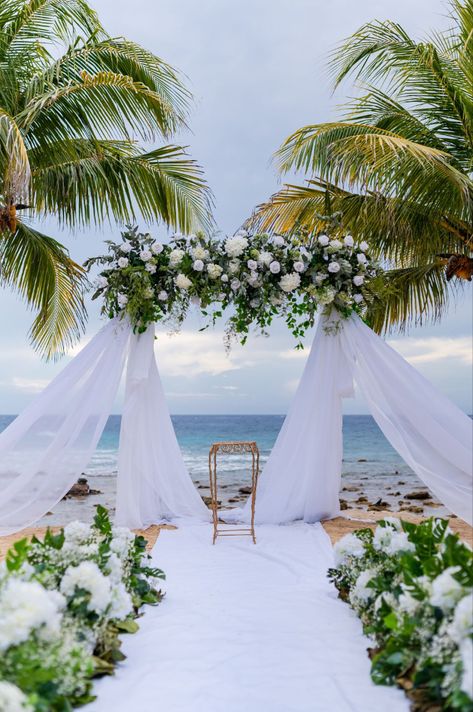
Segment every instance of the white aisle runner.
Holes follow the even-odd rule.
[[[125,636],[124,651],[128,658],[119,668],[115,676],[99,681],[96,686],[97,701],[86,707],[87,712],[304,712],[405,712],[410,708],[402,692],[393,688],[375,686],[370,680],[367,641],[362,635],[360,623],[347,605],[340,601],[326,578],[326,571],[332,562],[332,551],[328,537],[321,526],[298,523],[292,526],[257,526],[257,546],[248,538],[220,538],[215,546],[211,546],[211,527],[205,524],[184,526],[178,530],[161,532],[153,553],[154,562],[167,572],[166,597],[159,607],[147,610],[137,635]]]

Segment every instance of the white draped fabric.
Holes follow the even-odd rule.
[[[132,335],[127,370],[125,400],[120,433],[116,520],[118,524],[132,528],[145,527],[162,519],[177,517],[190,517],[202,520],[209,520],[209,512],[188,474],[175,434],[158,371],[154,351],[155,330],[154,323],[141,335]]]
[[[440,392],[399,354],[367,327],[358,316],[354,316],[345,323],[341,335],[341,342],[346,358],[351,364],[355,380],[366,398],[371,412],[385,436],[405,461],[446,507],[469,523],[473,523],[473,421]]]
[[[339,510],[338,499],[342,460],[342,430],[341,397],[350,395],[352,379],[356,381],[369,404],[373,416],[386,437],[411,468],[450,510],[471,524],[473,519],[472,420],[431,385],[423,376],[361,321],[356,314],[349,319],[340,322],[338,330],[334,330],[331,318],[321,318],[301,381],[275,445],[261,475],[257,491],[255,520],[260,523],[285,523],[299,518],[309,523],[336,516]],[[226,517],[227,522],[251,517],[249,500],[241,510],[236,510]]]
[[[131,328],[128,322],[113,319],[99,332],[27,408],[0,435],[0,536],[20,530],[38,520],[64,496],[86,466],[96,447],[110,412],[123,369]]]

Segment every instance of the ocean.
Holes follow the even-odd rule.
[[[425,488],[388,442],[370,415],[345,415],[343,421],[343,433],[344,445],[342,498],[346,500],[348,506],[365,507],[381,498],[388,502],[393,511],[405,504],[404,495],[414,489]],[[230,440],[255,440],[259,448],[262,466],[267,459],[284,420],[284,415],[174,415],[172,419],[185,462],[193,479],[202,495],[208,495],[208,451],[212,442]],[[92,488],[99,490],[100,494],[74,503],[70,500],[58,504],[47,521],[51,524],[61,523],[74,517],[85,520],[93,516],[93,507],[99,502],[113,510],[116,484],[118,445],[121,416],[112,414],[109,418],[96,451],[84,472]],[[220,483],[226,486],[221,491],[223,505],[245,499],[238,490],[250,481],[251,473],[247,456],[243,455],[222,456],[219,464],[218,475]],[[13,420],[14,416],[0,416],[0,432]],[[368,499],[363,504],[358,501],[360,494]]]

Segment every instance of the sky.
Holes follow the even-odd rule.
[[[128,36],[183,71],[195,99],[190,121],[191,131],[178,136],[174,141],[189,146],[191,154],[202,164],[215,197],[215,217],[222,234],[233,233],[251,213],[253,208],[281,186],[270,157],[287,135],[302,125],[334,119],[339,105],[356,91],[348,82],[333,95],[326,67],[329,52],[343,39],[368,20],[392,19],[402,24],[412,35],[423,36],[429,28],[446,27],[447,4],[439,0],[333,0],[329,3],[315,0],[176,0],[93,0],[93,4],[109,34]],[[223,344],[223,325],[199,334],[200,316],[191,314],[179,335],[170,336],[161,328],[155,352],[172,413],[285,413],[303,369],[309,350],[294,351],[294,341],[282,323],[275,323],[268,337],[252,336],[244,347],[235,346],[227,357]],[[388,342],[465,411],[472,412],[471,285],[467,286],[441,324],[411,330],[408,335],[391,334]],[[20,300],[8,291],[0,291],[0,413],[17,413],[57,374],[79,349],[80,345],[57,363],[44,363],[32,349],[26,336],[33,317]],[[118,238],[120,225],[93,227],[72,233],[62,231],[51,217],[38,226],[64,243],[78,262],[104,252],[103,240]],[[94,335],[100,326],[99,304],[88,301],[89,320],[82,345]],[[346,413],[367,412],[360,396],[345,402]],[[166,230],[161,226],[139,224],[158,238],[165,238]],[[121,409],[121,392],[114,406],[115,413]],[[308,332],[305,342],[309,348],[312,334]]]

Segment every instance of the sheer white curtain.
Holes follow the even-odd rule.
[[[114,319],[108,323],[31,403],[0,436],[0,535],[20,530],[38,520],[64,496],[89,462],[108,418],[122,373],[131,327],[127,321]]]
[[[257,490],[256,505],[256,522],[261,523],[281,523],[301,519],[309,523],[333,517],[339,513],[339,495],[342,459],[342,397],[352,395],[353,387],[350,368],[345,359],[338,333],[330,334],[325,332],[332,324],[331,320],[321,316],[310,353],[298,388],[274,447],[261,475]],[[240,514],[246,521],[250,515],[250,504],[248,500]]]
[[[191,517],[203,520],[209,520],[209,511],[203,502],[188,473],[176,438],[159,375],[154,352],[155,328],[152,324],[143,335],[132,335],[127,369],[125,403],[122,418],[120,437],[116,522],[134,528],[147,526],[161,520],[177,517]]]
[[[353,316],[344,325],[341,336],[342,349],[353,370],[354,377],[369,405],[372,414],[385,436],[405,461],[447,508],[471,524],[473,519],[473,446],[473,421],[439,391],[399,354],[364,324],[358,316]]]

